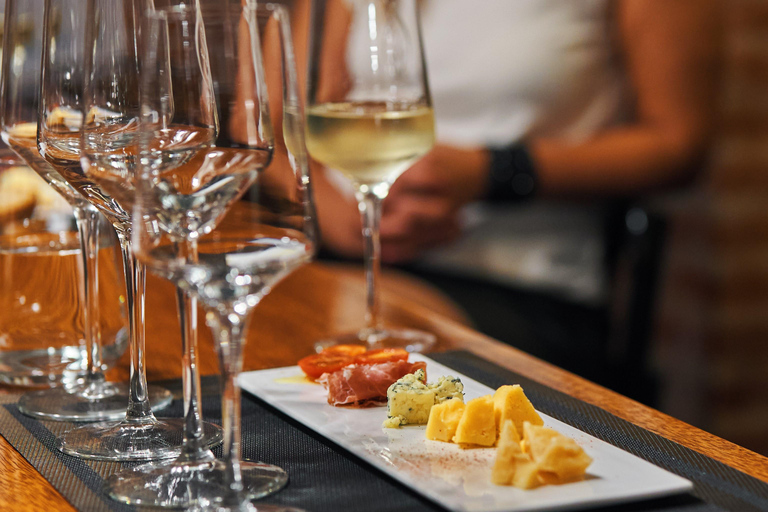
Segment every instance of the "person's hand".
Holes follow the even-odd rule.
[[[410,261],[429,249],[452,242],[461,235],[460,211],[463,206],[482,197],[486,191],[489,160],[488,153],[483,149],[462,149],[450,146],[438,145],[409,169],[393,184],[388,197],[384,200],[380,231],[383,262],[400,263]]]
[[[414,259],[427,250],[453,241],[461,234],[460,211],[464,205],[480,198],[486,192],[489,158],[485,149],[463,149],[438,145],[396,180],[383,204],[380,232],[383,261],[389,263],[404,263]],[[363,253],[362,225],[356,201],[352,194],[338,189],[330,180],[325,169],[317,169],[313,176],[318,217],[324,245],[336,254],[351,258],[360,258]]]

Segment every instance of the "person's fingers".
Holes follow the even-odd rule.
[[[380,232],[383,260],[392,263],[401,263],[415,258],[426,250],[449,243],[457,238],[461,232],[458,212],[452,210],[446,201],[435,198],[425,198],[409,197],[402,198],[398,205],[382,218]]]
[[[417,162],[400,176],[393,184],[390,192],[395,194],[400,193],[441,194],[446,193],[448,187],[442,167],[436,164],[430,153],[426,156]]]
[[[429,196],[406,196],[399,198],[397,202],[391,205],[382,218],[380,232],[382,239],[395,239],[416,237],[421,236],[427,232],[447,223],[453,222],[457,214],[451,208],[449,203],[442,198]]]
[[[448,244],[460,236],[461,232],[459,225],[455,223],[453,224],[447,224],[438,229],[434,229],[423,237],[407,240],[402,240],[389,243],[382,242],[381,246],[382,250],[382,261],[386,263],[406,263],[414,260],[421,256],[426,250],[433,249],[440,246]]]

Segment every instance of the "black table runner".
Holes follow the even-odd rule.
[[[467,352],[448,352],[429,355],[434,359],[490,387],[519,382],[538,410],[694,482],[694,490],[689,494],[600,508],[601,512],[620,511],[708,512],[726,510],[741,512],[768,511],[768,484],[747,475],[614,416],[597,407],[578,400],[495,365]],[[267,498],[263,502],[295,506],[316,512],[348,510],[385,511],[417,511],[442,509],[299,423],[246,393],[243,400],[243,458],[280,465],[289,472],[290,482],[284,490]],[[15,406],[19,395],[0,396],[0,433],[76,508],[83,511],[138,510],[115,502],[101,492],[102,479],[130,465],[111,462],[86,461],[62,454],[56,450],[56,437],[72,427],[69,423],[39,421],[22,415]],[[202,411],[207,420],[220,424],[220,405],[215,378],[206,378]],[[181,416],[181,403],[176,399],[169,408],[157,412],[158,416]],[[178,388],[180,382],[168,382],[167,386]]]

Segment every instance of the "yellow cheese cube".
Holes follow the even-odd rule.
[[[511,485],[516,469],[516,456],[524,455],[519,445],[519,437],[515,428],[511,420],[507,420],[502,426],[497,443],[496,459],[492,471],[492,482],[497,485]]]
[[[518,463],[517,468],[512,483],[516,487],[522,489],[532,489],[539,486],[542,482],[540,478],[541,473],[535,461],[531,460],[526,456],[526,458]]]
[[[511,420],[506,420],[502,427],[498,441],[497,455],[492,472],[492,482],[497,485],[512,485],[524,489],[530,489],[539,485],[538,468],[531,458],[521,450],[519,435]]]
[[[518,434],[522,432],[523,424],[526,421],[538,426],[543,425],[543,421],[536,411],[531,403],[525,395],[521,386],[517,385],[506,385],[499,387],[493,396],[494,411],[496,426],[499,431],[503,423],[508,419],[512,420],[518,432]]]
[[[456,432],[460,420],[465,409],[465,405],[462,400],[454,398],[432,406],[429,417],[426,430],[426,438],[432,440],[450,442]]]
[[[592,460],[574,440],[567,437],[552,429],[540,426],[536,426],[526,422],[524,426],[524,437],[532,458],[536,463],[541,473],[541,480],[546,483],[565,483],[581,479],[585,475],[587,467],[591,464]]]
[[[494,446],[496,439],[496,428],[493,405],[493,399],[491,395],[476,398],[467,403],[463,414],[458,424],[456,432],[453,438],[453,442],[463,444],[472,444],[484,446]]]

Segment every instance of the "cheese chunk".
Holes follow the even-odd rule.
[[[422,370],[418,370],[413,374],[408,374],[391,385],[387,390],[388,408],[388,416],[382,426],[386,428],[398,428],[404,425],[419,425],[428,423],[431,409],[434,405],[449,401],[457,401],[463,403],[463,385],[459,379],[454,377],[440,377],[436,383],[426,384],[426,373]]]
[[[462,400],[458,399],[446,399],[444,402],[434,405],[430,412],[426,430],[426,438],[432,440],[450,442],[456,432],[460,420],[466,407]]]
[[[389,417],[384,421],[382,426],[385,428],[400,428],[401,424],[405,424],[406,420],[404,416],[397,415]]]
[[[505,385],[497,389],[493,396],[493,402],[496,426],[498,432],[506,420],[511,420],[517,430],[518,434],[522,433],[523,423],[527,421],[534,425],[539,426],[543,425],[543,421],[536,411],[531,403],[525,395],[521,386],[517,385]]]
[[[457,399],[463,402],[464,393],[463,392],[464,387],[459,378],[448,376],[441,376],[436,383],[430,384],[427,386],[435,392],[435,403],[438,404],[442,403],[448,400]]]
[[[36,204],[36,192],[37,182],[42,181],[40,177],[31,169],[24,167],[12,167],[0,173],[0,222],[5,223],[14,220],[19,220],[30,217]],[[43,182],[44,187],[50,188]]]
[[[497,454],[492,473],[492,482],[497,485],[511,485],[523,489],[530,489],[540,485],[538,468],[530,456],[522,451],[520,445],[520,438],[511,420],[506,420],[502,426],[498,441]]]
[[[453,442],[461,444],[471,444],[483,446],[494,446],[496,439],[496,428],[493,403],[493,399],[491,395],[488,395],[476,398],[467,403],[461,419],[458,424],[456,432],[453,438]]]
[[[542,481],[546,483],[564,483],[579,480],[585,475],[587,467],[591,464],[592,460],[574,440],[561,434],[553,429],[541,426],[536,426],[526,421],[523,428],[525,442],[532,458],[537,463]]]
[[[397,428],[404,425],[415,425],[426,424],[429,418],[430,410],[435,402],[435,392],[423,383],[424,373],[421,369],[414,374],[406,375],[391,385],[387,391],[387,418],[383,426],[387,428]]]
[[[70,129],[76,129],[81,126],[83,117],[81,111],[64,107],[55,107],[48,116],[47,123],[49,125],[62,125]]]

